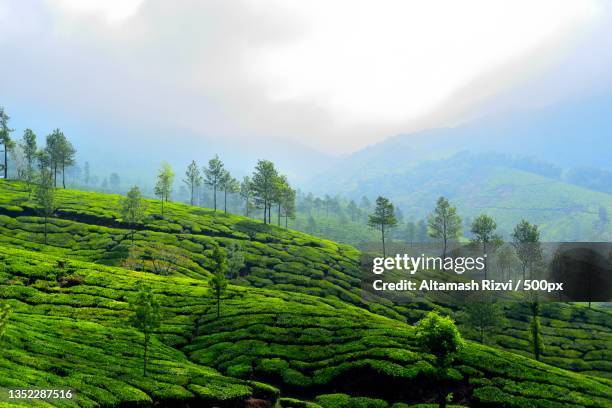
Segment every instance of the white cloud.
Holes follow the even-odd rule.
[[[229,1],[183,0],[177,3],[164,0],[48,0],[42,9],[27,2],[0,2],[0,53],[11,56],[11,64],[0,64],[0,85],[5,105],[13,98],[23,104],[75,115],[91,121],[129,123],[136,129],[141,122],[218,137],[230,141],[256,137],[269,140],[284,138],[330,152],[347,152],[401,132],[457,122],[480,102],[548,68],[590,27],[601,23],[602,2],[597,0],[480,1],[336,0],[253,0]]]

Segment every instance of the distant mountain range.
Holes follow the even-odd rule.
[[[458,206],[461,213],[468,218],[484,211],[495,216],[506,233],[523,217],[541,225],[546,240],[586,240],[611,239],[609,223],[603,226],[601,219],[612,213],[612,125],[612,95],[599,95],[579,102],[568,102],[536,110],[486,117],[455,128],[433,129],[409,135],[401,135],[362,150],[339,162],[323,174],[312,179],[304,189],[321,194],[341,194],[357,199],[364,195],[371,199],[379,195],[388,195],[408,216],[423,217],[431,210],[438,196],[445,195]]]

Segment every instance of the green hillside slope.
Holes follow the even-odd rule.
[[[273,290],[231,286],[222,303],[220,320],[215,318],[215,310],[203,280],[181,277],[168,277],[71,260],[62,265],[63,258],[0,246],[0,297],[11,305],[14,311],[3,343],[5,352],[0,357],[0,387],[42,387],[54,385],[70,387],[81,397],[64,406],[93,406],[95,402],[108,404],[155,401],[202,401],[206,404],[233,405],[252,397],[273,401],[277,396],[275,389],[252,380],[263,381],[277,385],[285,396],[313,399],[316,395],[343,392],[349,395],[383,399],[388,402],[422,402],[430,400],[436,386],[431,374],[432,356],[420,352],[414,345],[414,334],[411,326],[335,300]],[[609,406],[612,383],[608,380],[576,374],[509,353],[469,343],[455,363],[452,385],[456,402],[464,404],[504,404],[508,406]],[[141,281],[148,284],[159,298],[164,318],[162,325],[154,337],[150,377],[140,377],[141,336],[129,327],[129,301]]]
[[[360,287],[359,252],[350,247],[319,239],[297,232],[263,224],[243,217],[223,214],[181,204],[168,203],[164,220],[156,215],[158,202],[150,200],[148,210],[149,218],[135,235],[135,245],[148,248],[152,243],[181,253],[181,263],[172,276],[206,279],[210,263],[210,252],[214,242],[226,247],[233,243],[240,243],[245,253],[246,265],[235,280],[235,284],[314,295],[326,299],[343,301],[402,322],[414,323],[435,306],[427,298],[404,304],[394,304],[388,300],[374,298],[367,302],[363,300]],[[131,233],[120,221],[117,212],[119,196],[73,191],[58,191],[59,209],[57,217],[50,220],[49,246],[44,244],[41,222],[21,183],[0,182],[0,243],[9,246],[39,250],[59,256],[114,265],[120,265],[127,256]],[[612,342],[612,313],[569,304],[543,304],[542,321],[545,347],[542,360],[547,363],[575,371],[612,378],[612,361],[608,345]],[[488,343],[530,357],[527,313],[525,305],[510,303],[505,305],[506,325],[488,335]],[[455,303],[445,302],[439,305],[451,313],[457,311]]]

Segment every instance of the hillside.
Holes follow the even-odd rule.
[[[522,166],[513,167],[510,159],[502,155],[463,152],[447,158],[417,163],[408,161],[389,172],[363,171],[348,178],[334,174],[326,174],[319,185],[323,191],[344,195],[357,199],[364,195],[371,197],[382,195],[389,198],[407,216],[422,218],[432,211],[438,197],[444,195],[456,206],[461,217],[471,219],[484,212],[494,217],[501,231],[507,236],[515,225],[524,218],[539,225],[544,241],[598,241],[612,239],[612,225],[598,226],[600,208],[604,208],[608,214],[612,214],[612,195],[569,184],[558,179],[537,173],[545,173],[545,169],[530,169],[529,165],[536,167],[538,163],[522,163]],[[408,148],[404,154],[412,154]],[[388,159],[380,158],[387,164]]]
[[[143,248],[155,243],[158,251],[176,251],[179,256],[176,261],[179,265],[171,272],[172,276],[204,279],[209,276],[210,254],[214,241],[226,247],[237,241],[244,251],[245,265],[232,283],[239,285],[302,293],[349,303],[402,322],[414,323],[435,306],[427,297],[408,302],[396,303],[375,297],[363,298],[361,288],[360,254],[354,248],[319,239],[297,232],[263,224],[246,218],[173,203],[167,204],[165,219],[158,217],[159,203],[151,199],[148,209],[149,218],[135,235],[135,245]],[[50,220],[49,245],[44,245],[43,228],[21,183],[0,183],[0,244],[40,251],[58,256],[118,266],[127,258],[131,232],[119,221],[117,212],[119,196],[73,191],[58,191],[59,208],[58,217]],[[543,361],[565,369],[612,378],[612,365],[608,346],[612,340],[612,319],[609,312],[564,304],[544,304],[542,321],[545,346]],[[506,325],[489,336],[489,343],[530,357],[527,310],[522,304],[509,303],[505,305]],[[457,311],[456,303],[444,300],[435,307],[443,306],[450,313]]]
[[[217,320],[203,280],[184,277],[168,277],[71,260],[61,267],[58,257],[0,246],[0,298],[7,300],[14,310],[4,341],[4,352],[0,360],[0,387],[26,387],[60,385],[72,388],[80,398],[61,406],[85,406],[156,402],[180,404],[196,402],[226,406],[240,406],[245,399],[252,397],[275,402],[279,393],[273,388],[252,380],[264,381],[279,386],[283,396],[313,399],[318,395],[342,392],[369,402],[367,406],[381,406],[400,401],[411,403],[428,401],[435,386],[431,377],[431,357],[415,348],[412,327],[335,300],[262,289],[231,286],[222,304],[222,317]],[[508,406],[607,406],[612,388],[611,381],[576,374],[509,353],[469,343],[456,361],[453,386],[455,402],[465,404],[504,404]],[[153,341],[154,345],[149,378],[141,378],[139,364],[141,335],[129,327],[129,300],[141,281],[149,284],[160,299],[164,320]],[[326,407],[325,402],[349,397],[327,395],[316,399]],[[285,406],[297,406],[285,399]]]

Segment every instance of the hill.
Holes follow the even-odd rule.
[[[411,326],[335,300],[273,290],[231,286],[223,301],[221,319],[216,319],[213,305],[203,280],[184,277],[165,277],[79,261],[57,262],[65,259],[39,253],[0,247],[0,297],[13,306],[14,312],[9,324],[0,361],[0,387],[71,387],[79,397],[60,406],[85,406],[145,403],[180,404],[196,402],[236,407],[252,397],[273,402],[279,397],[276,389],[253,380],[277,384],[284,396],[313,399],[318,395],[342,392],[367,402],[366,406],[386,406],[392,402],[425,402],[436,387],[431,372],[431,357],[414,347],[414,334]],[[508,406],[607,406],[612,388],[611,381],[573,373],[502,351],[469,343],[454,366],[452,386],[456,402],[466,404],[504,404]],[[141,378],[139,364],[141,335],[129,326],[129,301],[140,282],[148,283],[160,300],[164,317],[162,325],[155,335],[150,377]],[[316,399],[324,405],[348,397],[328,395]],[[294,406],[285,399],[285,406]]]
[[[395,169],[386,173],[362,170],[359,174],[346,178],[338,174],[326,174],[320,185],[321,189],[355,198],[365,195],[371,197],[382,195],[388,197],[407,216],[422,218],[432,211],[438,197],[442,195],[448,198],[464,219],[472,219],[483,212],[495,218],[502,232],[507,236],[515,225],[524,218],[539,225],[544,241],[604,241],[612,238],[612,227],[610,223],[601,224],[600,215],[602,207],[608,214],[612,213],[612,195],[563,182],[557,174],[547,174],[556,171],[537,161],[517,160],[504,155],[463,152],[444,159],[433,160],[418,164],[399,162]],[[410,150],[405,150],[407,156],[412,154]],[[380,158],[387,164],[388,159]]]
[[[209,276],[210,254],[214,242],[226,247],[239,243],[246,262],[233,280],[233,284],[307,294],[348,303],[402,322],[414,323],[429,310],[440,306],[450,313],[459,311],[456,302],[437,299],[435,304],[427,297],[397,303],[374,296],[364,298],[361,288],[360,252],[351,247],[316,238],[297,232],[263,224],[246,218],[175,203],[167,203],[165,218],[159,217],[159,202],[152,200],[148,202],[148,219],[135,234],[135,248],[152,248],[158,257],[172,252],[174,267],[167,272],[172,276],[205,279]],[[130,232],[121,221],[117,212],[119,196],[66,190],[58,190],[59,209],[49,224],[49,245],[44,245],[43,227],[23,184],[15,182],[0,182],[0,245],[24,248],[71,259],[121,266],[129,256]],[[612,377],[612,365],[608,346],[612,338],[612,319],[609,311],[564,304],[543,304],[542,321],[545,346],[543,361],[570,370],[608,377]],[[504,305],[506,319],[503,326],[489,335],[488,343],[530,357],[527,312],[525,305],[509,303]],[[469,336],[473,334],[464,327],[463,332]],[[424,279],[433,275],[422,274]],[[438,273],[437,278],[447,277]]]

